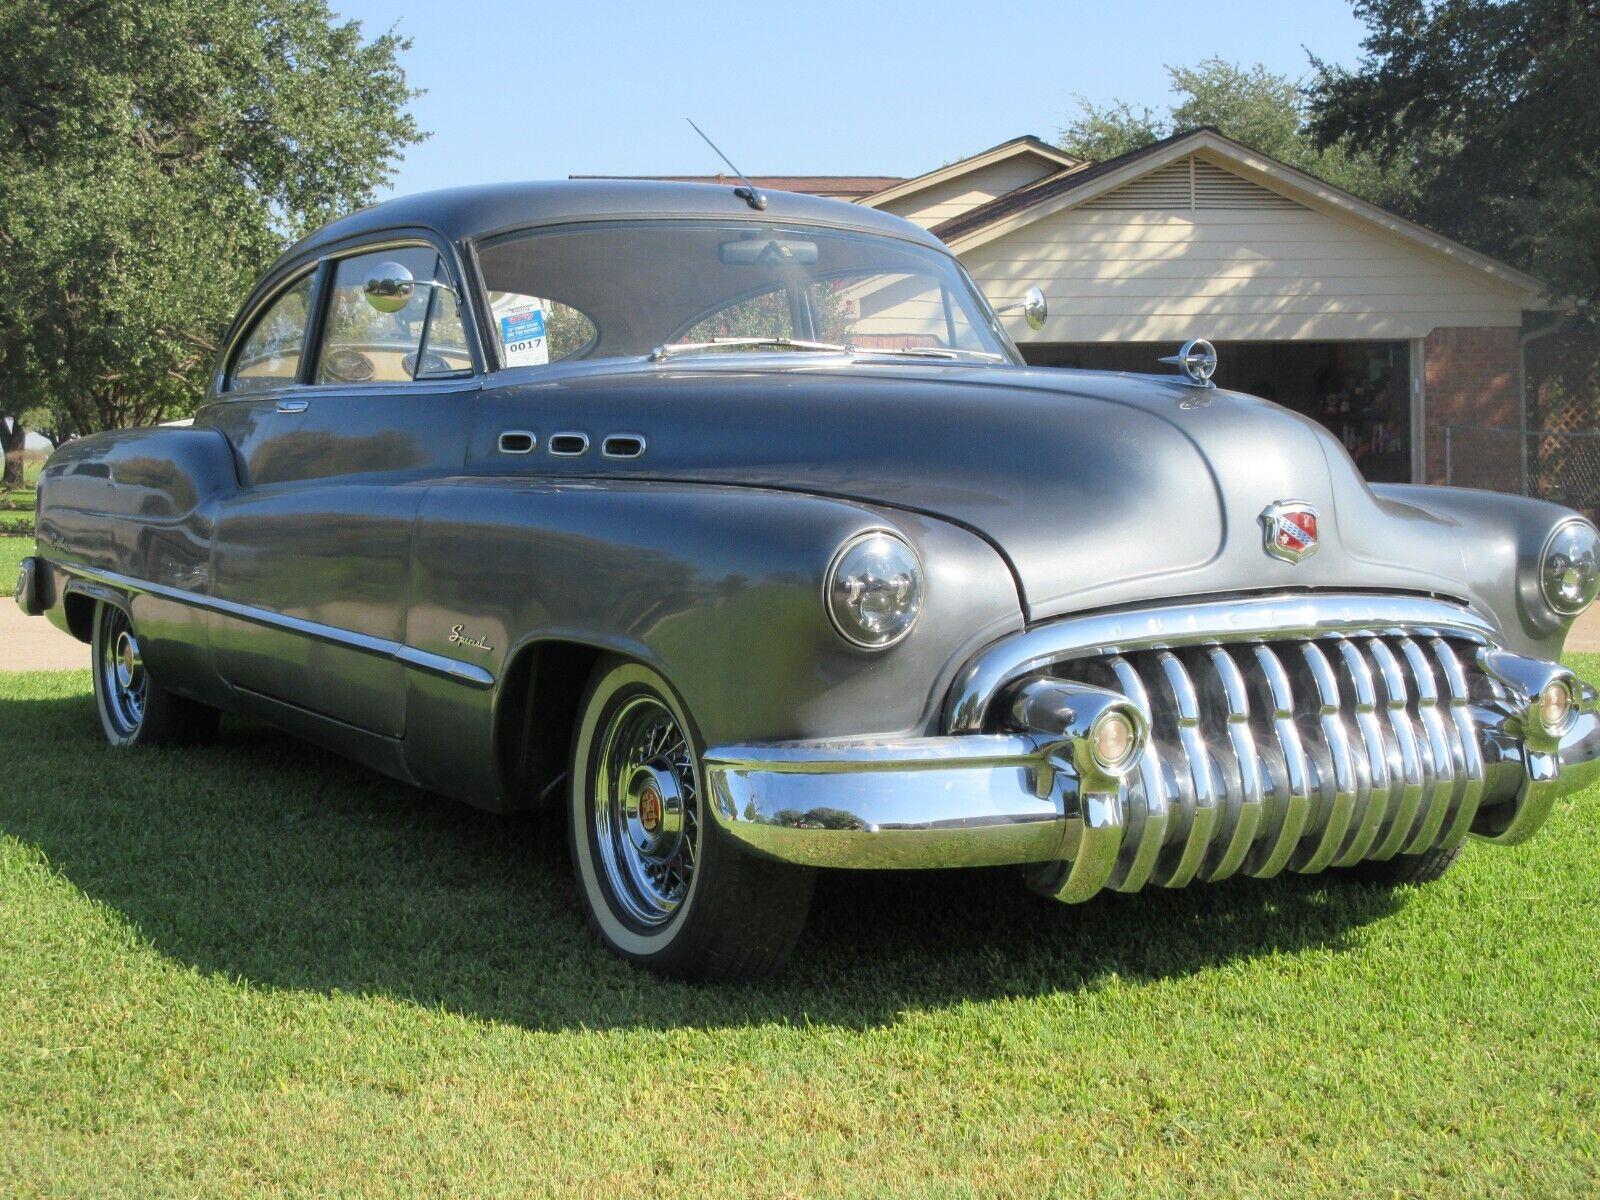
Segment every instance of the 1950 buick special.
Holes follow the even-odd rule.
[[[1247,875],[1344,870],[1395,882],[1439,875],[1468,838],[1518,843],[1600,762],[1596,694],[1557,663],[1569,625],[1600,590],[1596,529],[1554,505],[1481,493],[1363,483],[1340,444],[1314,423],[1267,402],[1210,388],[1208,346],[1191,345],[1170,377],[1029,369],[956,260],[915,225],[846,203],[712,186],[596,182],[466,189],[391,201],[334,222],[287,251],[242,307],[194,425],[113,431],[64,446],[39,484],[39,555],[23,564],[18,600],[93,646],[95,694],[106,735],[119,746],[200,738],[225,710],[261,717],[406,781],[491,809],[564,808],[579,892],[599,938],[626,958],[681,977],[746,977],[776,965],[801,930],[815,869],[1017,865],[1033,887],[1064,900]],[[1017,309],[1034,320],[1046,302],[1033,292]]]

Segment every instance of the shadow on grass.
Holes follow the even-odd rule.
[[[911,874],[824,873],[807,931],[784,974],[760,986],[711,988],[662,983],[601,952],[588,935],[569,879],[563,828],[551,817],[488,815],[407,789],[264,727],[228,721],[218,744],[194,750],[115,752],[103,747],[88,696],[49,699],[0,699],[6,766],[0,785],[0,830],[40,848],[56,871],[84,894],[117,910],[159,953],[180,964],[270,987],[379,995],[534,1029],[718,1027],[796,1020],[863,1028],[892,1022],[900,1012],[969,1001],[1095,988],[1108,977],[1147,979],[1181,976],[1236,958],[1342,945],[1353,930],[1394,910],[1394,896],[1378,890],[1284,878],[1106,898],[1072,908],[1033,898],[1012,871]]]

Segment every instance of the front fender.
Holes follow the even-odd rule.
[[[518,652],[543,639],[583,642],[640,659],[659,672],[678,690],[708,744],[778,739],[930,733],[937,727],[940,702],[960,664],[979,647],[1023,626],[1018,590],[1002,558],[977,535],[927,517],[802,494],[733,486],[616,481],[542,481],[458,479],[430,488],[419,515],[407,645],[483,666],[496,676],[496,690],[475,692],[441,681],[415,679],[407,723],[408,754],[422,779],[458,774],[464,761],[494,762],[487,750],[495,693]],[[926,592],[922,617],[903,643],[880,653],[852,648],[834,632],[821,605],[824,574],[840,544],[861,531],[891,527],[912,542],[925,564]],[[464,755],[463,738],[478,746]]]
[[[1437,521],[1439,537],[1453,537],[1458,544],[1472,603],[1498,622],[1508,650],[1549,661],[1559,661],[1572,621],[1555,615],[1543,601],[1538,584],[1539,558],[1551,531],[1563,521],[1579,515],[1559,505],[1541,500],[1473,489],[1434,486],[1378,484],[1371,487],[1380,502],[1423,513]]]

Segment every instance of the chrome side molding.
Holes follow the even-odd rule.
[[[397,642],[311,621],[212,596],[142,580],[113,572],[83,566],[55,564],[61,572],[132,595],[147,595],[305,637],[312,640],[396,661],[402,665],[476,688],[493,688],[495,675],[482,667]]]

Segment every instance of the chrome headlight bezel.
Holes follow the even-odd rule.
[[[1559,522],[1546,538],[1540,552],[1537,567],[1540,594],[1544,602],[1555,614],[1564,619],[1571,619],[1581,614],[1593,603],[1600,588],[1600,532],[1585,518],[1571,517]],[[1579,595],[1575,598],[1561,593],[1563,578],[1571,567],[1573,556],[1565,551],[1558,553],[1558,542],[1574,535],[1582,537],[1586,554],[1579,556],[1588,564],[1581,568],[1582,577]]]
[[[909,635],[919,619],[925,599],[926,579],[920,556],[904,537],[887,528],[873,528],[852,536],[841,545],[833,557],[823,579],[822,602],[830,624],[840,638],[856,648],[874,652],[888,649],[900,643]],[[909,568],[911,595],[904,603],[905,614],[895,620],[893,628],[881,634],[876,633],[864,622],[851,613],[849,597],[840,594],[836,587],[843,571],[854,557],[880,539],[898,555],[903,555],[902,564]]]

